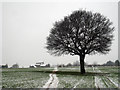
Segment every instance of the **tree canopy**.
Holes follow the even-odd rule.
[[[112,32],[114,29],[114,27],[111,27],[112,23],[109,19],[99,13],[93,13],[90,11],[85,11],[79,10],[81,11],[74,11],[71,15],[64,17],[64,19],[60,21],[55,22],[54,26],[51,30],[49,37],[47,39],[47,48],[50,52],[52,54],[59,55],[66,54],[77,55],[82,54],[83,51],[85,54],[100,53],[106,54],[110,49],[111,42],[113,38]]]

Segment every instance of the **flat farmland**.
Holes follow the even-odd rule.
[[[86,67],[86,74],[83,75],[81,74],[80,73],[79,67],[65,67],[57,68],[55,72],[54,68],[28,68],[10,69],[2,69],[2,88],[118,88],[118,67],[113,66],[109,66],[103,67],[104,66],[101,66],[97,67]]]
[[[43,86],[47,81],[49,78],[49,73],[45,73],[45,71],[52,71],[53,69],[54,68],[47,69],[49,68],[41,68],[43,69],[39,68],[21,68],[19,69],[3,69],[2,72],[2,88],[39,88]]]
[[[118,88],[118,67],[110,66],[104,67],[98,66],[100,67],[86,67],[86,74],[82,75],[78,72],[80,71],[79,68],[79,67],[63,68],[59,68],[59,72],[60,71],[63,73],[65,74],[60,74],[56,75],[59,77],[59,82],[58,87],[66,88],[70,87],[71,88]]]

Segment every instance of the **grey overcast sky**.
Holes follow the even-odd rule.
[[[2,29],[3,27],[2,36],[2,63],[5,64],[7,63],[10,66],[15,63],[17,63],[21,66],[28,66],[32,64],[34,64],[39,61],[44,61],[45,63],[56,64],[64,64],[71,63],[79,59],[79,57],[77,56],[64,55],[59,57],[51,56],[44,47],[46,46],[46,38],[49,34],[50,30],[53,26],[54,22],[63,19],[63,17],[72,13],[72,11],[78,10],[81,9],[90,11],[94,12],[98,12],[102,14],[108,18],[113,22],[113,26],[115,27],[114,35],[114,39],[113,43],[111,47],[112,50],[106,55],[101,55],[99,54],[90,56],[86,55],[85,62],[86,62],[90,64],[95,62],[101,64],[102,64],[109,60],[114,61],[118,59],[118,3],[116,2],[67,2],[5,2],[3,3],[2,12],[3,17],[2,22]]]

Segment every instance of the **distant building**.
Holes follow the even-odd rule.
[[[41,67],[42,64],[43,66],[44,62],[42,61],[40,61],[36,63],[35,66],[37,67]]]
[[[50,67],[50,65],[48,64],[46,64],[42,61],[40,61],[35,64],[35,65],[37,68],[40,67]]]

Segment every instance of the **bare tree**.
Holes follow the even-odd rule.
[[[19,66],[16,62],[16,64],[14,64],[13,63],[12,68],[19,68]]]
[[[90,54],[88,55],[99,53],[103,54],[107,54],[110,50],[110,47],[113,39],[113,35],[112,32],[114,31],[114,27],[110,26],[112,25],[112,22],[107,18],[99,13],[92,13],[91,11],[81,10],[77,10],[79,11],[74,11],[71,15],[65,16],[64,19],[61,20],[56,22],[51,30],[49,37],[47,37],[47,44],[46,48],[47,48],[49,53],[52,54],[57,55],[59,56],[63,54],[78,55],[80,58],[80,65],[81,73],[84,74],[85,72],[84,63],[85,55]]]
[[[120,64],[119,60],[116,60],[115,62],[115,66],[120,66]]]

